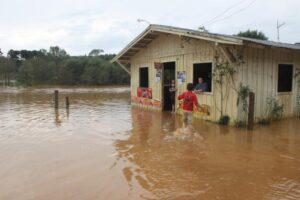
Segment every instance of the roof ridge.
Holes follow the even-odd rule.
[[[200,31],[195,29],[187,28],[183,28],[175,26],[172,26],[160,24],[150,24],[149,27],[158,27],[171,28],[175,29],[186,30],[191,32],[195,32],[196,33],[206,35],[204,34],[211,35],[225,37],[231,38],[244,40],[246,41],[259,42],[263,42],[263,43],[267,42],[280,45],[287,45],[300,46],[292,43],[282,42],[281,42],[270,40],[263,40],[255,38],[250,38],[241,36],[225,34],[221,33],[207,32]],[[266,43],[265,45],[267,45]]]

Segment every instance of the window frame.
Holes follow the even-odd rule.
[[[194,81],[194,65],[197,64],[206,64],[210,63],[211,65],[211,71],[212,75],[211,84],[211,90],[209,93],[208,91],[200,93],[199,94],[213,95],[214,91],[213,73],[214,68],[215,66],[215,62],[211,60],[205,61],[201,60],[203,61],[195,62],[193,62],[192,65],[192,81]]]
[[[142,88],[149,88],[150,83],[149,76],[149,67],[139,67],[139,82],[138,86]],[[141,72],[142,68],[146,68],[148,72],[147,75],[148,75],[147,80],[148,78],[148,84],[147,85],[149,86],[145,87],[141,86]]]
[[[294,66],[295,66],[294,63],[284,62],[278,62],[276,65],[276,71],[277,75],[276,80],[276,93],[280,95],[281,94],[292,94],[294,87],[294,71],[295,73]],[[279,65],[290,65],[292,66],[292,70],[291,85],[291,90],[289,91],[278,91],[279,77]]]

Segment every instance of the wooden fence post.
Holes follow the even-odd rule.
[[[66,108],[69,108],[70,103],[69,102],[69,97],[65,97],[66,103]]]
[[[248,114],[248,118],[247,129],[249,130],[253,130],[254,122],[254,112],[255,98],[255,94],[252,92],[250,92],[249,95],[249,101]]]
[[[58,96],[59,94],[58,90],[55,90],[54,95],[55,110],[56,109],[58,109],[59,102],[58,104],[59,98]]]

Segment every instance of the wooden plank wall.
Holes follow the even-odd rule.
[[[132,95],[136,95],[136,89],[139,85],[139,67],[149,67],[149,85],[153,90],[152,94],[154,99],[161,100],[162,98],[162,93],[161,82],[155,82],[155,73],[154,62],[169,62],[176,61],[176,71],[186,71],[187,79],[185,83],[177,86],[179,90],[178,93],[185,91],[187,82],[193,82],[193,64],[197,63],[214,62],[215,43],[192,39],[188,39],[183,37],[167,34],[162,34],[152,42],[149,45],[134,56],[131,61],[131,83]],[[216,107],[220,108],[220,97],[219,93],[220,89],[213,84],[211,93],[199,94],[198,99],[200,104],[205,104],[211,107],[211,116],[202,118],[215,121],[221,116],[219,111]],[[236,103],[237,99],[237,94],[229,87],[229,96],[227,108],[226,107],[227,113],[232,119],[236,119],[237,109]]]
[[[272,96],[278,99],[284,104],[284,117],[290,117],[294,115],[296,106],[297,82],[296,78],[293,81],[293,88],[292,92],[286,93],[277,93],[278,75],[278,64],[293,64],[294,68],[294,72],[297,67],[300,67],[300,52],[295,51],[269,47],[261,48],[246,47],[244,50],[244,57],[245,63],[240,68],[239,72],[240,82],[243,82],[244,85],[249,85],[251,89],[255,92],[255,117],[256,121],[260,118],[265,117],[266,105],[266,99]]]
[[[267,97],[272,96],[278,98],[281,102],[285,104],[284,111],[284,117],[291,117],[295,112],[297,102],[296,98],[297,90],[296,80],[293,81],[293,92],[285,94],[277,94],[277,88],[278,64],[290,63],[294,65],[294,73],[297,67],[300,67],[300,51],[294,51],[267,47],[263,48],[249,47],[243,47],[244,59],[245,63],[238,67],[238,73],[235,78],[236,88],[242,81],[244,85],[249,85],[251,89],[255,92],[255,121],[264,116],[266,107],[266,101]],[[180,93],[184,91],[186,87],[186,83],[193,81],[193,63],[214,62],[215,43],[199,40],[191,39],[169,34],[159,34],[161,35],[149,44],[149,45],[134,56],[131,61],[131,85],[132,95],[136,95],[136,90],[139,85],[139,67],[149,67],[149,85],[153,90],[153,99],[162,100],[162,95],[161,82],[156,83],[155,78],[156,71],[154,67],[154,62],[176,62],[176,71],[186,71],[187,81],[181,85],[177,85]],[[207,119],[215,121],[220,117],[220,88],[213,84],[211,93],[207,93],[198,95],[200,104],[205,104],[211,106],[211,115]],[[226,112],[231,118],[232,123],[240,112],[241,107],[237,108],[237,93],[229,86],[229,94]]]

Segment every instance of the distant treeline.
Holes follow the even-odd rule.
[[[128,74],[121,68],[115,64],[109,62],[116,55],[110,54],[106,54],[100,55],[103,51],[99,49],[95,49],[90,52],[88,56],[69,56],[66,51],[58,47],[50,47],[49,51],[43,49],[36,51],[20,50],[22,51],[12,50],[9,51],[7,57],[0,57],[0,78],[6,82],[12,79],[16,79],[18,84],[27,85],[55,85],[59,84],[66,85],[102,85],[125,84],[129,84],[130,78]]]

